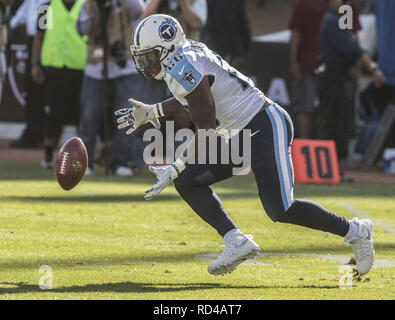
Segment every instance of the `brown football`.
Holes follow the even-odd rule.
[[[65,190],[70,190],[76,186],[81,180],[84,176],[88,163],[88,156],[86,148],[82,140],[77,137],[73,137],[64,143],[57,155],[55,168],[55,172],[59,185]]]

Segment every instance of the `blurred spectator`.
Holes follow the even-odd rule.
[[[377,1],[375,0],[355,0],[356,6],[357,4],[358,9],[361,14],[369,14],[373,12],[374,1]]]
[[[150,15],[158,13],[170,15],[179,21],[188,39],[199,41],[202,28],[205,23],[207,14],[207,9],[206,0],[147,0],[146,2],[147,6],[142,17],[142,19]]]
[[[291,72],[293,79],[291,92],[292,106],[292,113],[295,118],[295,138],[306,139],[310,138],[310,134],[312,117],[316,95],[316,80],[314,72],[318,64],[319,48],[319,32],[322,19],[327,9],[326,1],[308,0],[297,0],[295,3],[289,26],[291,30],[290,52],[291,64]]]
[[[249,49],[251,41],[251,32],[249,23],[246,12],[244,0],[207,0],[208,13],[207,16],[207,22],[203,32],[202,41],[206,43],[211,49],[223,57],[232,65],[239,70],[243,70],[245,52]]]
[[[354,109],[353,102],[353,94],[350,73],[350,69],[358,62],[362,63],[372,74],[378,83],[382,83],[385,78],[377,66],[361,48],[353,35],[352,30],[345,28],[341,28],[339,22],[340,17],[339,12],[339,8],[345,4],[349,4],[349,1],[335,0],[329,0],[329,8],[322,21],[320,37],[320,56],[323,64],[320,67],[319,85],[320,89],[320,107],[324,120],[322,138],[334,140],[336,144],[338,158],[340,162],[347,157],[348,144],[350,140],[353,120],[350,116],[354,113],[349,111]],[[354,181],[351,177],[344,175],[342,171],[340,173],[342,181]]]
[[[390,86],[395,87],[395,60],[394,56],[395,48],[395,2],[391,0],[381,0],[379,1],[375,0],[375,9],[377,25],[378,45],[378,62],[385,76],[385,83]]]
[[[377,0],[374,2],[377,25],[378,47],[378,63],[384,74],[385,78],[386,91],[392,91],[392,104],[395,104],[395,60],[394,56],[395,48],[395,2],[392,0]],[[394,123],[391,133],[387,142],[391,147],[395,147],[395,125]]]
[[[20,148],[38,147],[42,142],[42,137],[44,125],[44,84],[34,83],[30,72],[27,72],[26,77],[26,94],[25,119],[26,125],[22,134],[18,139],[11,142],[9,147]],[[18,9],[10,24],[12,30],[14,30],[20,26],[25,26],[28,37],[28,43],[27,41],[29,55],[27,67],[27,70],[31,70],[31,63],[30,65],[33,42],[33,40],[37,30],[37,19],[40,6],[45,3],[48,3],[48,0],[25,0],[21,6]]]
[[[20,6],[23,4],[24,0],[13,0],[11,5],[11,9],[10,13],[11,17],[13,17]]]
[[[46,111],[43,142],[45,150],[45,154],[41,166],[46,169],[53,167],[53,151],[56,146],[64,125],[69,121],[77,124],[79,112],[79,98],[83,72],[86,62],[86,40],[75,31],[75,24],[84,0],[53,0],[46,3],[46,10],[42,10],[37,21],[37,32],[34,38],[32,56],[32,77],[34,82],[38,84],[44,84]]]
[[[13,1],[11,0],[0,0],[0,100],[2,95],[3,84],[6,72],[6,67],[4,50],[8,40],[8,30],[7,26],[10,14],[11,5]]]
[[[140,100],[144,86],[144,82],[137,72],[130,53],[129,47],[133,31],[133,27],[137,25],[144,8],[144,3],[140,0],[106,1],[97,0],[87,0],[83,6],[77,24],[77,30],[82,35],[88,35],[88,47],[87,62],[81,94],[81,117],[79,127],[79,134],[87,148],[89,159],[89,168],[87,174],[91,173],[94,167],[94,157],[97,137],[104,124],[104,140],[108,134],[107,124],[103,120],[106,113],[114,121],[113,111],[129,105],[128,99],[132,97]],[[131,176],[133,172],[129,165],[141,169],[144,165],[142,149],[142,140],[134,134],[126,135],[120,130],[111,130],[112,136],[110,163],[113,171],[118,176]],[[107,33],[108,59],[107,67],[108,71],[107,79],[104,78],[104,33]],[[107,85],[108,98],[112,98],[111,102],[105,100],[103,89]],[[114,110],[107,110],[109,103]]]
[[[321,22],[328,9],[328,2],[325,0],[296,0],[293,10],[289,25],[291,31],[290,52],[291,72],[293,80],[291,92],[292,106],[292,113],[295,118],[295,137],[303,139],[311,138],[311,133],[312,117],[314,109],[314,104],[318,95],[317,90],[317,80],[314,72],[318,65],[319,57],[319,39]],[[353,30],[355,35],[361,29],[358,12],[354,3],[352,1],[353,13]]]

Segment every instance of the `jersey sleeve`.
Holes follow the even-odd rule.
[[[183,104],[186,104],[185,97],[195,89],[199,84],[204,77],[204,73],[198,61],[198,57],[193,55],[182,55],[182,57],[168,72],[166,79],[169,89],[177,99],[183,102]]]

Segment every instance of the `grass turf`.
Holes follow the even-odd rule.
[[[265,255],[258,258],[255,265],[242,265],[231,274],[223,277],[215,277],[207,273],[207,265],[211,262],[196,258],[221,252],[223,245],[222,241],[215,232],[198,217],[179,197],[172,186],[163,191],[156,199],[146,202],[142,194],[154,181],[154,177],[147,174],[129,179],[105,175],[102,170],[96,170],[94,176],[87,177],[73,191],[63,191],[56,183],[53,172],[40,170],[36,164],[21,162],[0,162],[0,299],[164,299],[168,300],[187,299],[253,299],[395,299],[395,234],[389,231],[395,227],[395,199],[394,186],[369,184],[342,184],[335,186],[295,185],[295,197],[313,200],[341,215],[351,218],[355,215],[340,204],[347,203],[390,227],[387,231],[375,224],[374,235],[376,259],[382,261],[368,275],[353,281],[352,289],[339,289],[339,279],[343,276],[338,262],[330,258],[341,256],[345,258],[352,256],[351,248],[344,246],[342,239],[333,235],[290,225],[274,223],[267,217],[258,199],[255,183],[252,177],[236,177],[214,186],[230,215],[244,233],[251,233]],[[38,272],[42,265],[50,266],[52,273],[52,290],[44,290],[39,288],[40,278],[49,274]]]

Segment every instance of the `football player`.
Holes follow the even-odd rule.
[[[154,105],[148,105],[130,98],[131,108],[121,109],[116,112],[120,129],[127,128],[128,135],[141,125],[151,121],[159,129],[159,117],[173,115],[186,108],[197,129],[214,130],[228,139],[242,138],[241,134],[242,130],[251,130],[251,168],[256,180],[259,196],[266,213],[275,222],[289,223],[331,233],[343,237],[346,244],[350,244],[355,254],[357,271],[362,275],[367,273],[373,265],[374,253],[372,238],[373,225],[371,221],[355,218],[351,221],[327,210],[312,201],[293,199],[293,169],[290,153],[293,136],[293,127],[290,117],[284,109],[269,99],[255,86],[251,80],[233,68],[228,63],[202,43],[187,40],[179,23],[174,18],[164,15],[151,15],[140,22],[134,32],[131,49],[136,67],[144,77],[165,81],[174,97]],[[146,191],[145,199],[149,200],[156,196],[173,181],[178,193],[198,215],[215,229],[224,240],[225,248],[215,261],[209,265],[208,272],[214,275],[221,275],[231,272],[242,262],[258,254],[259,248],[250,235],[243,234],[229,216],[223,207],[219,198],[209,186],[215,183],[229,178],[233,175],[234,163],[200,164],[195,162],[203,148],[196,137],[190,142],[195,149],[195,158],[179,157],[173,164],[160,167],[149,167],[157,177],[157,183]]]

